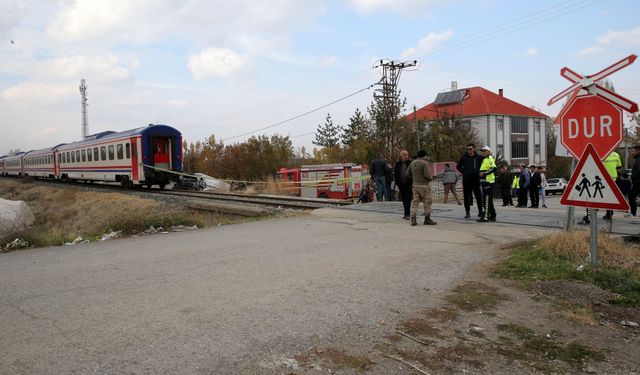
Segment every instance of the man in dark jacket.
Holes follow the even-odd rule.
[[[386,191],[386,183],[387,167],[387,163],[382,154],[383,153],[378,153],[377,158],[371,162],[369,170],[371,176],[375,183],[375,187],[376,197],[377,201],[382,201],[384,197],[388,197],[388,193]]]
[[[520,167],[519,182],[519,186],[518,207],[523,208],[527,208],[527,195],[530,183],[530,173],[526,168],[526,164],[521,164]]]
[[[500,171],[500,173],[497,177],[497,183],[500,189],[503,205],[501,206],[513,206],[512,196],[511,195],[511,191],[513,180],[512,174],[506,166],[503,166]]]
[[[529,194],[530,192],[531,206],[528,208],[539,208],[539,191],[541,184],[541,176],[537,171],[535,165],[531,165],[529,171],[530,175]]]
[[[457,169],[463,174],[463,191],[464,205],[466,213],[465,218],[470,218],[470,208],[473,202],[473,196],[475,196],[479,212],[477,216],[482,217],[483,215],[483,209],[480,185],[480,168],[483,158],[476,152],[474,143],[467,144],[466,150],[457,165]]]
[[[410,216],[410,209],[412,198],[412,179],[407,176],[407,171],[412,160],[409,158],[409,154],[406,150],[402,150],[400,154],[401,159],[395,164],[394,171],[395,183],[399,190],[400,197],[403,203],[404,213],[403,219],[409,220]]]
[[[637,208],[636,199],[640,191],[640,146],[634,146],[631,152],[632,155],[635,160],[631,173],[631,182],[632,184],[631,191],[629,194],[630,216],[635,218],[637,214]]]

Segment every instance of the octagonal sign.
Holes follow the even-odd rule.
[[[623,130],[622,111],[618,108],[596,95],[577,96],[568,105],[568,110],[561,116],[561,142],[575,158],[580,158],[589,143],[593,146],[599,158],[603,159],[620,144],[623,138]]]

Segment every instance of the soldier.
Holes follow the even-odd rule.
[[[432,220],[430,216],[431,210],[431,201],[432,201],[429,184],[432,179],[426,160],[427,152],[419,149],[416,160],[412,161],[407,171],[407,176],[412,179],[412,186],[413,198],[411,206],[410,218],[412,227],[413,226],[417,225],[417,210],[421,201],[423,203],[425,216],[424,225],[436,225],[437,223]]]

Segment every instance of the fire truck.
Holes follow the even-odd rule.
[[[304,165],[299,168],[281,168],[278,172],[279,181],[293,184],[292,194],[303,197],[314,198],[337,199],[349,199],[358,197],[363,186],[369,178],[368,168],[366,166],[349,163],[344,163],[340,164]]]

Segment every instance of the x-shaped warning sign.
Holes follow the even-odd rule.
[[[569,104],[583,90],[590,94],[594,94],[602,98],[617,107],[627,112],[634,113],[638,111],[638,104],[616,93],[601,86],[597,82],[626,67],[635,62],[637,56],[633,54],[592,75],[583,76],[579,74],[567,67],[561,69],[560,74],[574,85],[572,85],[550,99],[547,104],[551,105],[570,94]],[[562,114],[568,109],[566,105],[561,111],[556,118],[561,118]]]

